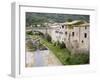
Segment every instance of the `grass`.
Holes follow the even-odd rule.
[[[42,44],[46,45],[57,57],[61,62],[64,66],[65,65],[69,63],[65,60],[68,59],[70,55],[70,50],[69,52],[66,48],[60,49],[60,47],[59,46],[55,46],[51,43],[46,40],[43,39],[41,40]]]
[[[79,54],[74,54],[70,56],[69,60],[66,61],[68,61],[70,65],[83,64],[89,64],[89,54],[87,53],[77,53]]]

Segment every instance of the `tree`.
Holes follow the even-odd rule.
[[[71,22],[74,21],[70,18],[66,20],[69,22]]]
[[[63,49],[61,48],[66,48],[66,46],[64,42],[60,43],[60,48]]]
[[[48,33],[46,37],[46,38],[48,42],[51,42],[52,39],[50,35]]]
[[[61,46],[60,45],[59,39],[56,44],[57,46]]]
[[[45,18],[43,17],[36,17],[38,16],[32,18],[32,25],[36,25],[34,26],[37,27],[37,25],[41,25],[41,27],[45,27],[44,23],[45,23],[49,21]]]
[[[26,34],[31,35],[33,35],[32,31],[28,31],[27,33],[26,31]]]

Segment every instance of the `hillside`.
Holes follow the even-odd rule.
[[[35,24],[33,25],[42,24],[46,22],[51,23],[57,22],[58,23],[62,23],[67,21],[80,20],[84,20],[88,22],[89,22],[89,15],[82,15],[68,14],[64,14],[50,13],[36,13],[30,12],[26,12],[26,23],[27,27],[29,25]]]

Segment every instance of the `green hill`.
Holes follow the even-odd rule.
[[[50,13],[38,13],[30,12],[26,12],[26,25],[29,26],[27,25],[38,24],[42,24],[46,22],[52,23],[57,22],[58,23],[62,23],[67,21],[78,20],[84,20],[88,22],[89,22],[89,15],[83,15],[69,14],[64,14]]]

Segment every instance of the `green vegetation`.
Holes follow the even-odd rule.
[[[43,42],[41,43],[45,45],[56,55],[63,65],[69,64],[68,63],[66,60],[70,55],[70,51],[69,50],[65,48],[61,49],[60,48],[59,46],[55,46],[51,43],[46,40],[42,39],[41,41]]]
[[[66,46],[64,42],[62,42],[61,44],[60,42],[60,47],[61,49],[66,48]]]
[[[82,20],[77,21],[79,22],[72,24],[75,25],[79,25],[84,24],[84,21]]]
[[[59,46],[60,49],[66,48],[66,46],[64,42],[61,42],[61,44],[58,40],[57,42],[54,42],[53,45],[55,46]]]
[[[44,24],[47,23],[53,23],[57,22],[58,23],[62,23],[67,21],[70,22],[74,20],[84,20],[88,22],[89,22],[89,15],[82,15],[68,14],[63,14],[49,13],[36,13],[30,12],[26,12],[26,26],[34,25],[33,26],[33,27],[37,27],[37,25],[42,25],[40,26],[44,27],[48,26]]]
[[[27,33],[26,31],[26,35],[33,35],[32,31],[28,31]]]
[[[36,51],[37,47],[35,45],[34,47],[31,41],[28,41],[26,44],[26,49],[27,47],[28,51]]]
[[[48,39],[46,39],[42,37],[39,35],[31,35],[32,39],[40,39],[39,48],[40,50],[44,50],[48,49],[46,48],[47,46],[49,50],[53,52],[51,53],[54,53],[56,57],[60,60],[63,65],[70,65],[85,64],[89,64],[89,54],[87,53],[77,53],[71,54],[71,51],[67,49],[63,41],[61,44],[59,41],[52,43],[50,38],[49,40],[50,37],[50,35]],[[29,41],[26,43],[27,47],[26,45],[27,49],[29,49],[31,51],[36,51],[37,47],[36,45],[38,44],[34,45],[34,47],[31,41]]]
[[[69,22],[71,22],[74,21],[70,18],[66,20]]]
[[[31,40],[27,41],[26,43],[26,47],[28,51],[36,51],[37,49],[37,48],[41,50],[47,50],[46,45],[45,47],[42,43],[41,45],[40,38],[41,36],[42,38],[41,33],[37,34],[30,35],[30,36],[32,40],[37,40],[34,44],[34,46]]]
[[[44,45],[40,43],[39,45],[39,49],[42,50],[47,50],[47,49]]]
[[[51,42],[52,39],[50,35],[48,34],[46,34],[46,40],[49,42]]]
[[[89,54],[87,53],[79,53],[77,54],[78,53],[71,55],[68,60],[67,58],[66,60],[70,65],[83,64],[89,64]]]
[[[56,43],[50,43],[50,42],[48,42],[47,40],[44,39],[41,39],[42,44],[46,45],[55,54],[55,56],[57,56],[58,59],[59,59],[63,65],[77,65],[77,64],[89,64],[89,54],[86,53],[75,53],[75,54],[71,54],[71,51],[70,51],[66,48],[63,47],[63,48],[60,48],[60,46],[57,46],[57,44]],[[58,42],[59,45],[61,44]],[[63,46],[64,44],[62,44]],[[56,46],[55,46],[56,45]]]
[[[37,35],[38,37],[38,35],[42,37],[44,37],[44,34],[43,33],[38,31],[34,31],[33,34],[33,35]]]
[[[56,46],[59,46],[60,44],[60,42],[58,40],[56,43]]]
[[[57,42],[55,42],[54,41],[53,46],[59,46],[60,49],[66,48],[66,46],[64,42],[61,42],[61,44],[58,40]]]

